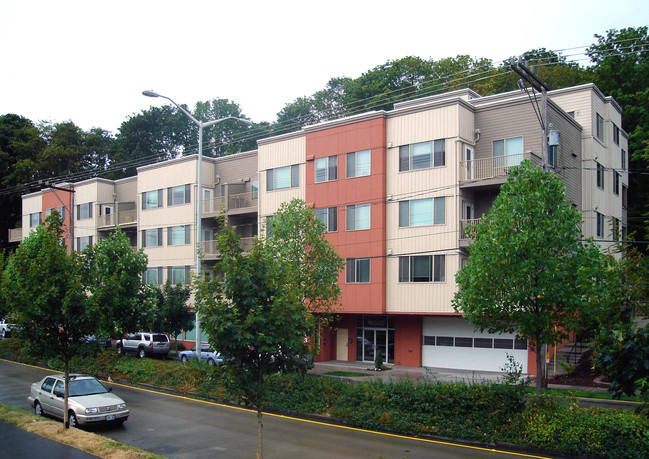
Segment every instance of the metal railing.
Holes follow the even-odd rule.
[[[224,206],[226,211],[249,208],[256,208],[258,201],[258,192],[245,192],[247,193],[230,194],[226,196],[216,197],[208,199],[204,199],[202,203],[202,212],[208,214],[218,213],[221,211],[221,207]]]
[[[526,159],[530,159],[534,165],[541,165],[541,158],[533,152],[528,152],[519,154],[503,156],[499,156],[469,160],[460,161],[460,181],[475,180],[480,180],[503,176],[507,176],[511,167],[516,166]]]
[[[218,258],[219,254],[217,248],[217,240],[210,240],[208,241],[201,241],[201,249],[203,254],[205,258],[209,259],[213,259]],[[251,249],[253,245],[254,237],[242,237],[240,240],[240,246],[245,252]]]
[[[464,219],[460,220],[460,239],[464,240],[473,238],[470,236],[472,235],[467,232],[467,225],[472,224],[476,224],[480,222],[480,218],[476,218],[478,219]]]
[[[116,226],[116,224],[123,225],[137,222],[137,212],[134,208],[133,210],[122,211],[115,213],[98,216],[98,227]]]
[[[8,234],[8,242],[18,242],[22,241],[22,236],[23,232],[22,228],[17,228],[15,229],[9,229]]]

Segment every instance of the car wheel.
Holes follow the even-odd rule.
[[[73,428],[79,427],[78,426],[78,422],[75,413],[72,411],[70,411],[69,414],[69,426]]]
[[[122,355],[123,353],[123,349],[121,344],[117,344],[116,347],[116,351],[118,355]]]
[[[181,358],[181,362],[184,363],[182,364],[187,363],[188,359],[189,358],[185,355],[182,355]]]
[[[144,348],[139,348],[138,351],[138,357],[141,358],[145,358],[146,355],[145,350]]]
[[[41,405],[37,400],[34,405],[34,412],[37,416],[41,416],[43,415],[43,411]]]
[[[213,359],[209,358],[207,362],[208,364],[208,366],[215,366],[215,361]]]

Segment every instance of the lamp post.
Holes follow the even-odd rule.
[[[201,265],[200,254],[202,234],[202,153],[203,128],[231,119],[236,120],[248,126],[252,125],[251,121],[241,118],[230,116],[204,122],[198,120],[190,113],[170,98],[150,90],[146,90],[141,93],[148,97],[160,97],[168,100],[186,115],[198,126],[198,148],[197,171],[196,237],[196,276],[200,280],[201,272]],[[197,361],[201,362],[201,341],[200,322],[198,312],[196,309],[195,330],[196,328],[196,353]]]

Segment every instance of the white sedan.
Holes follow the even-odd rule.
[[[100,423],[112,423],[121,424],[127,420],[129,413],[125,402],[119,397],[111,392],[111,388],[107,388],[98,380],[90,375],[74,374],[70,376],[68,398],[69,426],[74,427]],[[32,384],[30,395],[28,399],[36,415],[42,415],[46,414],[63,420],[64,400],[64,374],[49,375],[36,383]]]

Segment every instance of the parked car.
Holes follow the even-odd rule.
[[[109,423],[122,424],[128,419],[129,411],[125,402],[119,397],[112,393],[112,389],[106,387],[94,377],[81,374],[70,375],[68,398],[69,426],[74,427],[102,423]],[[48,375],[40,381],[32,384],[28,399],[36,415],[49,415],[63,420],[64,394],[64,374]]]
[[[208,365],[212,366],[220,364],[224,361],[223,360],[218,352],[213,349],[207,344],[203,344],[201,347],[201,360],[206,361]],[[181,362],[184,363],[191,359],[196,359],[196,349],[195,347],[190,350],[183,351],[178,354],[178,357]]]
[[[96,344],[100,347],[106,349],[111,347],[112,343],[110,338],[99,338],[94,335],[88,335],[81,338],[81,342],[92,345]]]
[[[0,336],[3,338],[9,337],[13,328],[15,327],[15,324],[7,323],[5,319],[3,318],[4,319],[0,319]]]
[[[122,355],[128,353],[132,353],[141,358],[153,355],[167,356],[170,350],[170,341],[168,336],[163,333],[139,332],[131,334],[117,342],[116,346],[117,354]]]

